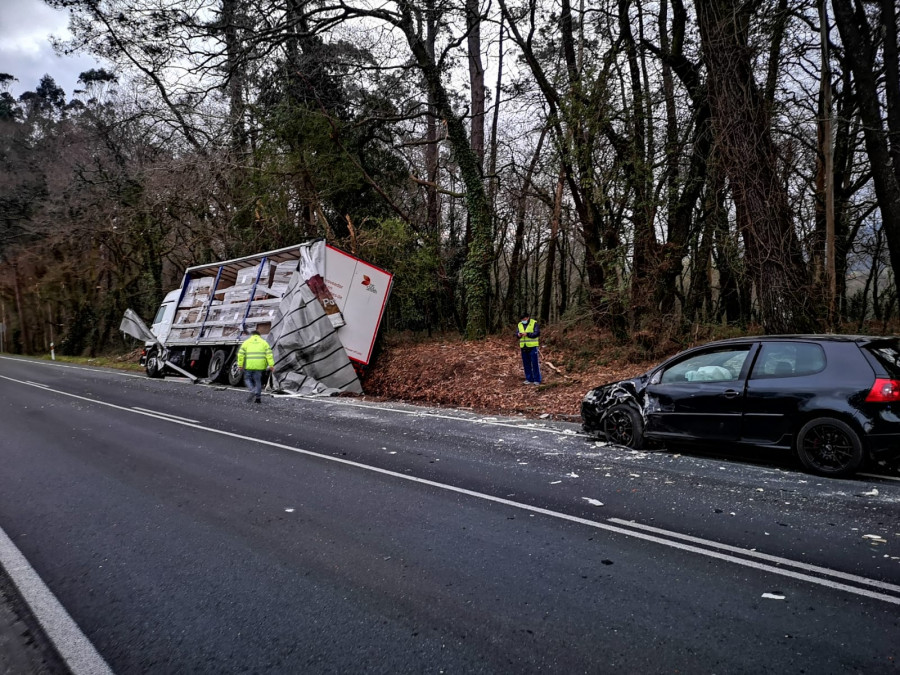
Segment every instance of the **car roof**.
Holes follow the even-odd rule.
[[[852,342],[863,344],[885,340],[897,341],[900,337],[892,336],[829,334],[777,334],[775,335],[762,335],[731,338],[710,342],[701,346],[734,344],[752,341],[782,341],[786,342],[795,341],[841,342]]]

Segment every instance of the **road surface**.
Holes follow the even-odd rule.
[[[158,673],[287,672],[544,672],[897,673],[900,656],[900,483],[893,476],[831,481],[799,473],[788,460],[739,461],[675,452],[639,452],[597,444],[570,425],[338,399],[266,398],[261,406],[246,402],[243,391],[5,356],[0,358],[1,480],[0,559],[64,664],[74,672]]]

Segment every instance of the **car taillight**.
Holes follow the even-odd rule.
[[[896,402],[900,401],[900,380],[883,379],[877,378],[872,388],[866,398],[866,402],[878,402],[883,403]]]

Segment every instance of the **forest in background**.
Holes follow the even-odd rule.
[[[421,333],[456,331],[470,339],[507,329],[525,307],[543,322],[588,324],[618,339],[676,339],[713,324],[783,333],[885,326],[897,315],[900,262],[900,52],[895,1],[699,0],[393,0],[45,0],[72,13],[72,39],[55,45],[61,52],[84,51],[103,59],[107,67],[82,73],[79,90],[65,93],[49,74],[17,99],[8,92],[16,73],[0,73],[0,306],[4,351],[45,352],[52,341],[63,354],[92,354],[124,345],[116,328],[126,307],[150,320],[165,292],[178,286],[184,267],[264,251],[320,237],[396,274],[383,330]]]

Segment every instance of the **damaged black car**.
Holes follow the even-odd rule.
[[[849,476],[870,460],[896,461],[900,456],[900,338],[829,335],[796,335],[738,338],[714,342],[682,352],[636,378],[604,385],[589,391],[582,401],[581,412],[584,430],[600,435],[610,442],[639,450],[648,442],[676,445],[698,444],[782,449],[793,452],[807,471],[826,476]]]

